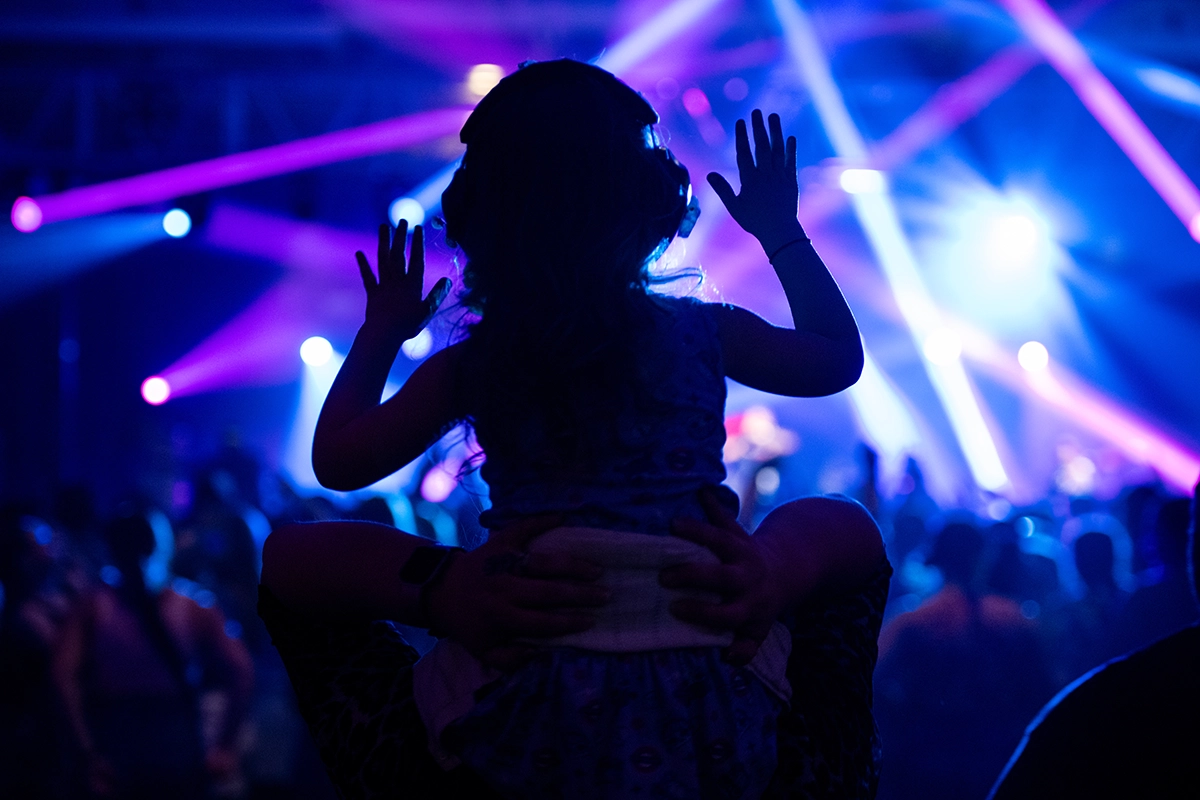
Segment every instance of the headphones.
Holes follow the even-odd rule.
[[[689,172],[659,140],[652,127],[659,122],[659,116],[644,98],[610,73],[596,66],[568,59],[545,62],[524,62],[518,66],[518,72],[503,79],[481,100],[467,120],[460,132],[460,141],[468,146],[500,105],[516,92],[526,91],[531,87],[544,86],[561,81],[565,75],[594,81],[604,86],[616,103],[628,111],[633,121],[641,126],[648,150],[654,154],[652,158],[659,160],[666,180],[665,196],[669,197],[667,207],[654,218],[661,222],[656,233],[665,242],[676,236],[685,238],[690,234],[700,214],[699,203],[692,190]],[[460,220],[466,218],[470,205],[470,179],[467,165],[463,164],[456,171],[450,184],[442,195],[443,214],[447,220]],[[452,241],[453,231],[447,228],[447,238]]]

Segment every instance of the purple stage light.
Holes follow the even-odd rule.
[[[37,230],[43,222],[43,211],[37,202],[29,197],[23,196],[16,199],[11,212],[11,220],[14,227],[19,231],[28,233]]]
[[[1001,0],[1002,4],[1017,22],[1027,36],[1068,83],[1083,103],[1183,223],[1195,241],[1200,241],[1200,192],[1111,83],[1095,66],[1080,43],[1043,0]]]
[[[449,108],[418,113],[255,150],[34,198],[19,197],[12,208],[12,222],[19,231],[31,232],[42,224],[97,214],[133,206],[141,205],[348,160],[389,152],[457,133],[470,112],[470,108]]]
[[[168,381],[159,376],[152,376],[143,381],[141,388],[141,394],[143,398],[148,404],[158,406],[166,402],[172,396],[171,387]]]

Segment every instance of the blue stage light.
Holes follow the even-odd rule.
[[[187,212],[179,208],[175,208],[167,212],[163,217],[162,223],[164,231],[170,236],[174,238],[181,238],[185,236],[190,232],[192,224],[191,219]]]

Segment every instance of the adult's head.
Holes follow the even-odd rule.
[[[985,544],[984,537],[977,527],[967,522],[952,522],[945,525],[935,540],[928,562],[940,570],[946,582],[969,588],[974,581]]]
[[[1114,566],[1114,548],[1112,539],[1102,532],[1092,531],[1083,534],[1076,539],[1073,546],[1076,569],[1090,591],[1111,587],[1115,585],[1113,570]]]

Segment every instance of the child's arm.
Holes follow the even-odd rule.
[[[796,144],[793,136],[784,141],[779,116],[771,114],[769,135],[758,109],[751,116],[756,149],[752,156],[745,121],[737,122],[736,145],[741,191],[736,195],[727,180],[716,172],[707,176],[711,185],[736,221],[760,241],[782,284],[793,318],[794,330],[776,327],[745,309],[730,305],[709,306],[717,322],[727,374],[738,382],[771,393],[793,396],[823,396],[840,391],[856,383],[863,365],[863,353],[857,325],[839,289],[797,220]]]
[[[313,466],[318,480],[328,488],[347,491],[365,487],[402,467],[418,456],[462,416],[454,392],[454,377],[460,348],[450,347],[429,358],[412,374],[398,393],[381,406],[380,401],[390,369],[403,342],[420,332],[448,293],[451,284],[444,278],[422,299],[424,264],[422,227],[414,229],[410,265],[406,272],[403,253],[408,225],[402,221],[390,246],[387,225],[379,228],[379,279],[377,283],[364,253],[356,254],[367,294],[366,318],[325,400],[314,435]]]

